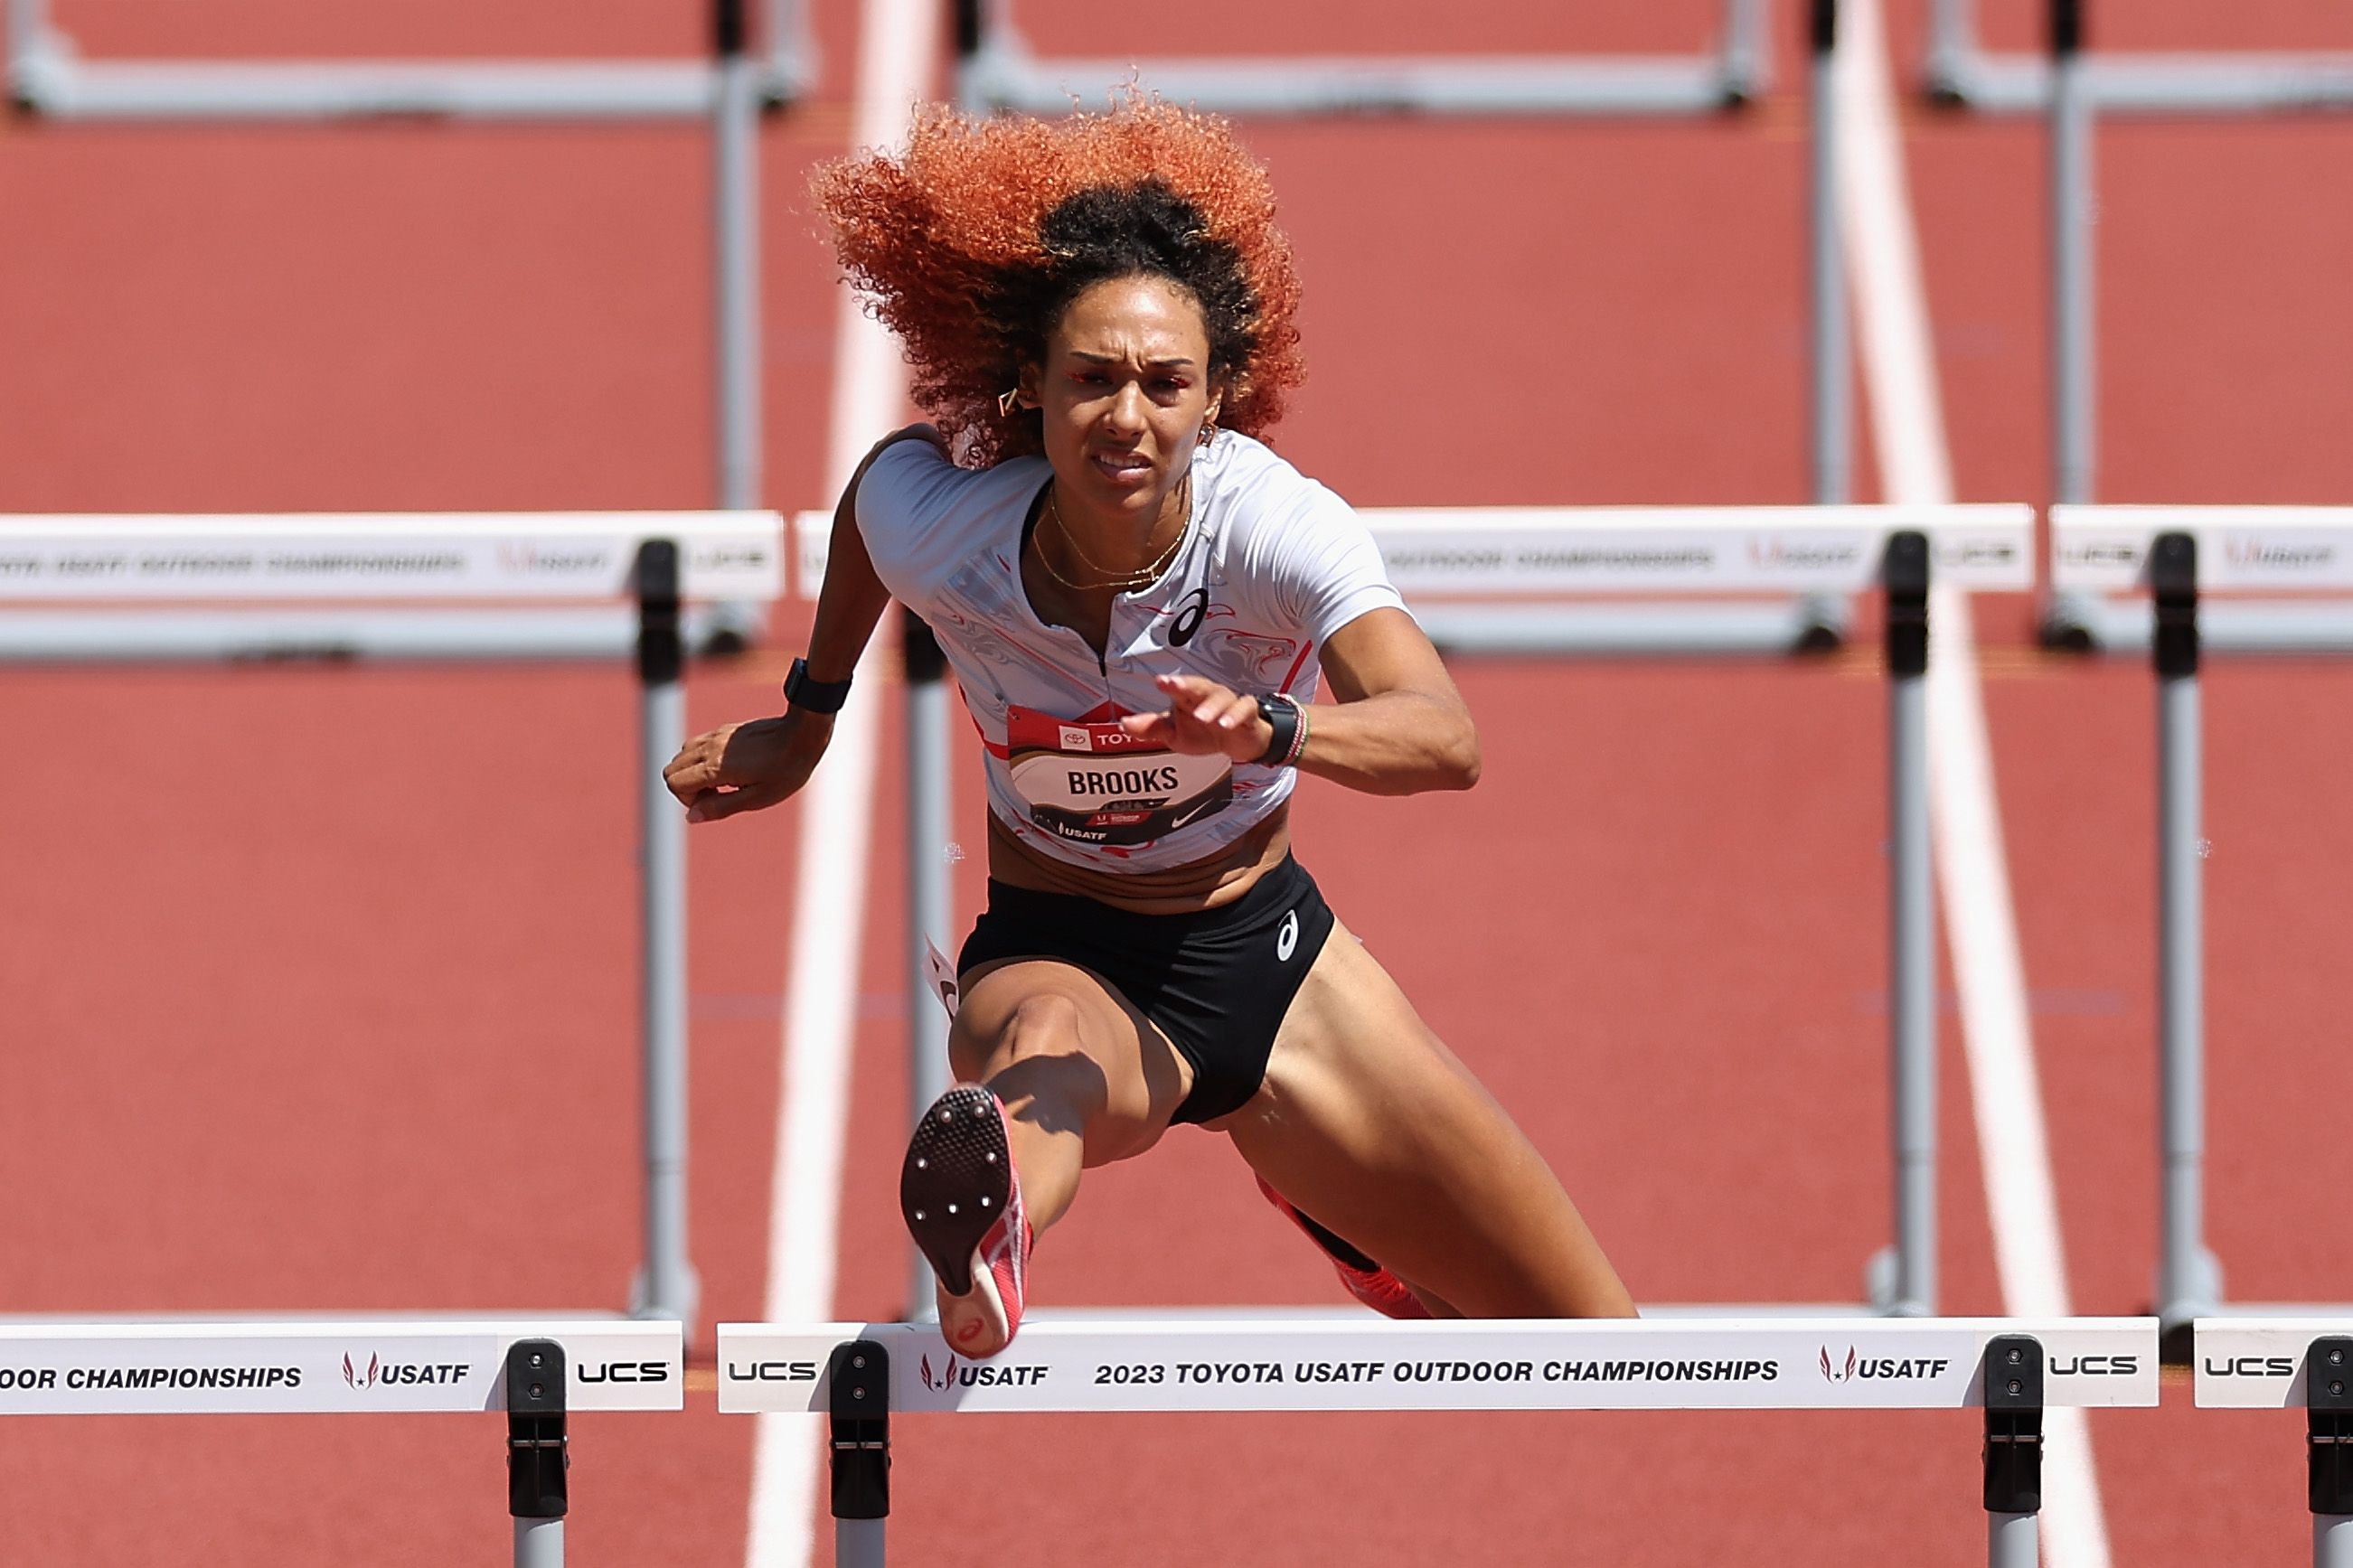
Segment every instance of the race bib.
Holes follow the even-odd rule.
[[[1016,706],[1008,710],[1008,750],[1010,778],[1037,827],[1069,841],[1100,847],[1134,847],[1150,842],[1215,814],[1232,801],[1231,763],[1221,755],[1186,755],[1127,735],[1116,722],[1077,722]]]

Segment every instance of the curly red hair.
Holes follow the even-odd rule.
[[[998,397],[1042,352],[1043,340],[1077,288],[1102,276],[1166,274],[1192,290],[1208,320],[1212,364],[1229,374],[1219,423],[1256,437],[1280,420],[1285,395],[1305,378],[1296,321],[1300,288],[1268,176],[1221,121],[1131,93],[1106,111],[1049,121],[1020,116],[970,120],[944,106],[919,111],[904,154],[868,152],[820,168],[812,185],[845,276],[902,343],[913,370],[913,395],[967,466],[983,467],[1040,449],[1037,415],[1000,412]]]

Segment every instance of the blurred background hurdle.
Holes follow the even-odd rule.
[[[1029,1325],[1001,1356],[977,1363],[954,1356],[934,1327],[915,1324],[720,1325],[720,1409],[754,1414],[820,1413],[829,1416],[835,1562],[842,1568],[883,1568],[889,1513],[889,1418],[897,1414],[1154,1411],[1794,1410],[1982,1408],[1988,1563],[1994,1568],[2032,1568],[2038,1560],[2042,1414],[2047,1407],[2154,1406],[2159,1399],[2155,1321],[2144,1319],[1879,1321],[1836,1319],[1697,1322],[1499,1321],[1430,1322],[1060,1321]]]
[[[783,590],[780,521],[771,512],[0,517],[0,662],[68,662],[250,658],[618,658],[633,652],[641,695],[639,743],[644,1254],[629,1302],[636,1315],[693,1321],[699,1291],[686,1237],[687,1046],[685,823],[660,774],[685,735],[683,673],[689,600],[771,601]],[[635,600],[633,610],[552,608],[548,601]],[[291,613],[274,607],[292,599],[313,606]]]
[[[1860,1306],[1769,1304],[1649,1309],[1725,1313],[1850,1311],[1917,1317],[1936,1312],[1936,927],[1929,846],[1926,679],[1931,642],[1926,602],[1931,581],[1972,590],[2018,590],[2032,583],[2032,514],[2025,505],[1945,506],[1364,509],[1393,579],[1440,650],[1456,654],[1789,653],[1821,647],[1811,606],[1831,602],[1843,623],[1848,600],[1874,591],[1883,598],[1888,697],[1892,1244],[1867,1265]],[[928,953],[947,949],[957,928],[948,899],[950,742],[944,661],[921,622],[901,617],[907,688],[909,924],[907,938],[911,1118],[946,1089],[945,1028],[928,969]],[[807,511],[795,518],[796,574],[805,595],[823,582],[832,514]],[[929,1267],[911,1247],[908,1316],[920,1320],[934,1310]]]
[[[1680,58],[1571,56],[1354,58],[1339,55],[1286,58],[1208,58],[1132,59],[1041,58],[1032,54],[1016,25],[1014,0],[955,0],[959,95],[968,108],[1060,115],[1103,84],[1136,75],[1172,100],[1226,114],[1275,115],[1346,112],[1683,116],[1721,113],[1751,101],[1769,85],[1769,44],[1763,0],[1723,0],[1721,29],[1714,49]]]
[[[8,96],[26,113],[60,121],[243,123],[382,119],[595,123],[705,119],[712,124],[715,505],[734,510],[755,507],[761,495],[758,120],[765,111],[791,103],[815,80],[814,39],[804,0],[765,0],[765,53],[754,52],[749,0],[712,0],[709,61],[191,61],[85,60],[49,20],[48,0],[5,0]]]
[[[0,1415],[360,1414],[391,1412],[504,1412],[508,1417],[509,1502],[515,1568],[562,1568],[568,1499],[569,1412],[682,1410],[685,1377],[680,1326],[675,1322],[307,1320],[201,1323],[32,1321],[0,1323]]]
[[[2154,1303],[2173,1360],[2187,1359],[2193,1321],[2238,1310],[2271,1317],[2293,1308],[2226,1306],[2222,1269],[2205,1240],[2205,1093],[2201,646],[2207,620],[2236,613],[2240,628],[2264,626],[2263,616],[2331,616],[2348,625],[2343,609],[2308,596],[2353,593],[2353,508],[2052,507],[2051,510],[2051,585],[2092,605],[2106,623],[2136,623],[2150,649],[2157,687],[2160,1219]],[[2324,645],[2304,635],[2272,647],[2303,648]],[[2135,591],[2147,594],[2146,604],[2098,597]],[[2250,636],[2239,647],[2263,646]]]

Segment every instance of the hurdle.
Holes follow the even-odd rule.
[[[1031,54],[1014,22],[1012,0],[954,0],[960,99],[969,109],[1059,114],[1071,109],[1074,87],[1086,95],[1138,76],[1171,100],[1223,113],[1262,115],[1360,113],[1695,116],[1718,114],[1750,102],[1769,85],[1765,7],[1758,0],[1725,0],[1722,36],[1715,52],[1679,58],[1627,58],[1524,55],[1493,58],[1322,56],[1303,58],[1191,58],[1143,59],[1040,58]]]
[[[2119,54],[2097,59],[2086,72],[2085,89],[2102,110],[2152,113],[2254,113],[2340,110],[2353,106],[2353,55],[2341,52],[2290,53],[2253,50]],[[1930,0],[1926,75],[1930,100],[1949,106],[1997,112],[2029,112],[2046,107],[2056,89],[2054,68],[2033,56],[1988,53],[1978,42],[1972,0]],[[2081,9],[2082,0],[2053,0],[2052,9]]]
[[[2050,1407],[2154,1406],[2159,1400],[2155,1321],[2148,1319],[1831,1319],[1746,1321],[1379,1321],[1066,1320],[1029,1324],[1000,1357],[976,1362],[953,1352],[935,1326],[892,1323],[797,1325],[722,1324],[718,1330],[719,1406],[723,1413],[814,1413],[828,1415],[836,1563],[843,1568],[883,1568],[890,1500],[890,1422],[892,1415],[1022,1412],[1679,1411],[1980,1408],[1984,1411],[1983,1501],[1991,1568],[2031,1568],[2038,1559],[2042,1413]]]
[[[0,1322],[0,1417],[90,1415],[358,1414],[393,1412],[498,1412],[507,1415],[508,1492],[515,1568],[562,1568],[568,1502],[568,1415],[575,1411],[673,1411],[684,1408],[683,1343],[676,1322],[303,1320],[281,1321]]]
[[[2112,623],[2140,622],[2139,639],[2151,649],[2158,690],[2161,1218],[2155,1306],[2174,1358],[2186,1356],[2195,1321],[2241,1311],[2274,1317],[2294,1307],[2225,1307],[2221,1268],[2203,1238],[2204,1090],[2200,665],[2206,622],[2234,611],[2246,617],[2256,605],[2202,603],[2208,592],[2246,595],[2353,591],[2353,508],[2056,507],[2051,510],[2051,583],[2085,596]],[[2090,597],[2145,589],[2147,607]],[[2277,644],[2284,648],[2314,646],[2298,640]]]
[[[640,745],[644,1260],[630,1297],[633,1313],[692,1321],[699,1292],[686,1242],[687,1030],[684,821],[660,774],[684,736],[683,674],[688,601],[776,599],[784,586],[780,519],[768,512],[455,514],[397,513],[205,516],[59,515],[0,517],[0,664],[241,658],[618,658],[633,650],[641,695]],[[549,601],[623,600],[634,607],[592,617]],[[446,609],[452,601],[500,604],[497,611]],[[332,606],[286,612],[291,600]],[[210,605],[192,617],[161,613]]]
[[[2198,1320],[2194,1324],[2194,1403],[2200,1408],[2302,1408],[2306,1414],[2307,1504],[2313,1518],[2314,1568],[2353,1568],[2353,1312],[2329,1317],[2304,1316]]]
[[[1935,914],[1928,838],[1926,693],[1930,576],[1968,590],[2022,590],[2032,585],[2032,510],[2022,504],[1936,506],[1362,509],[1392,579],[1435,644],[1450,653],[1527,655],[1788,653],[1802,647],[1786,606],[1878,592],[1885,601],[1889,730],[1892,1147],[1894,1242],[1866,1264],[1862,1304],[1722,1304],[1658,1310],[1841,1312],[1925,1317],[1936,1312]],[[950,785],[944,662],[919,622],[903,627],[908,725],[910,925],[907,940],[911,1120],[945,1088],[945,1026],[925,955],[952,941],[944,849]],[[832,514],[803,511],[793,520],[796,576],[807,594],[824,580]],[[926,1266],[911,1246],[909,1314],[926,1313],[932,1295]],[[1712,617],[1684,613],[1715,595]]]
[[[762,114],[801,98],[816,80],[815,46],[806,0],[765,0],[766,53],[753,51],[748,0],[711,0],[708,61],[385,61],[86,60],[47,18],[47,0],[0,0],[9,100],[16,111],[60,122],[283,123],[360,119],[560,123],[610,123],[705,120],[712,127],[715,503],[731,510],[754,508],[761,488],[757,123]]]

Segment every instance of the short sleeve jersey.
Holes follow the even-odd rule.
[[[887,447],[870,467],[857,493],[857,524],[880,576],[896,598],[929,623],[947,657],[986,747],[990,811],[1017,838],[1057,860],[1101,869],[1146,871],[1202,860],[1237,841],[1290,796],[1292,770],[1178,753],[1125,735],[1118,718],[1167,709],[1154,678],[1169,673],[1197,674],[1249,695],[1283,693],[1306,703],[1320,686],[1319,649],[1333,634],[1372,609],[1403,606],[1368,530],[1344,500],[1255,440],[1225,431],[1193,458],[1192,513],[1183,542],[1157,582],[1114,598],[1106,645],[1100,652],[1074,629],[1041,623],[1024,591],[1018,568],[1026,522],[1051,473],[1042,458],[1016,458],[981,471],[956,468],[927,442],[908,439]]]

